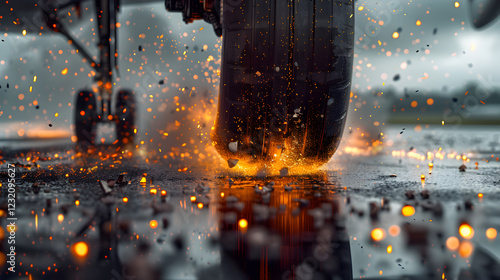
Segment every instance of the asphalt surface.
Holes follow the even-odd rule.
[[[114,147],[99,147],[100,155],[75,158],[71,143],[42,146],[5,144],[2,150],[2,184],[0,196],[3,258],[9,251],[8,170],[8,164],[15,164],[15,177],[16,259],[15,274],[7,270],[10,265],[2,260],[2,279],[345,279],[350,278],[391,279],[499,279],[500,238],[493,234],[500,229],[500,149],[498,145],[498,127],[430,128],[417,132],[410,128],[393,127],[385,133],[384,145],[365,145],[366,139],[354,139],[348,135],[336,155],[321,171],[299,176],[251,177],[236,173],[217,162],[210,165],[194,165],[185,170],[178,169],[176,163],[165,161],[148,164],[140,154],[127,157],[114,154]],[[108,182],[109,188],[104,187],[98,180]],[[116,182],[123,174],[123,183]],[[466,171],[458,170],[463,164]]]

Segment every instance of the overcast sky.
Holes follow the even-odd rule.
[[[480,30],[473,29],[468,12],[468,1],[462,0],[459,7],[455,9],[455,1],[447,0],[379,1],[356,1],[356,54],[353,73],[353,91],[359,94],[391,86],[401,90],[405,88],[417,88],[423,90],[441,90],[446,86],[449,92],[472,80],[482,80],[491,85],[500,86],[500,55],[497,50],[500,43],[500,20]],[[121,23],[119,43],[121,77],[118,86],[125,88],[134,88],[141,93],[141,114],[147,114],[149,96],[153,94],[158,111],[166,98],[171,102],[174,96],[189,97],[178,89],[195,87],[195,94],[207,93],[209,99],[217,96],[216,85],[201,79],[194,79],[195,74],[200,77],[208,71],[211,78],[218,65],[212,61],[207,64],[215,68],[210,72],[202,65],[211,54],[217,60],[219,39],[213,34],[212,27],[202,22],[186,25],[181,21],[181,15],[167,13],[162,2],[124,7],[118,18]],[[4,131],[14,132],[21,121],[27,126],[55,123],[64,130],[68,130],[72,121],[72,112],[75,92],[83,88],[88,88],[92,81],[88,76],[91,70],[62,36],[47,31],[44,36],[35,36],[31,33],[24,36],[18,33],[1,34],[0,51],[0,91],[2,95],[0,123]],[[72,33],[85,43],[92,54],[96,54],[95,43],[96,37],[91,33],[95,22],[90,22],[91,13],[84,9],[82,19],[78,21],[73,15]],[[185,50],[188,56],[188,60],[176,61]],[[60,72],[68,67],[68,74],[63,77]],[[160,79],[167,79],[165,85],[157,85]],[[7,13],[3,5],[0,9],[0,16]],[[3,17],[2,30],[5,26],[8,17]],[[395,31],[399,33],[399,39],[392,38]],[[33,105],[35,99],[39,104],[39,110]],[[394,81],[394,76],[400,74],[400,80]],[[137,46],[141,46],[145,49],[140,53]],[[207,49],[201,53],[204,44]],[[84,8],[92,7],[85,3]],[[35,75],[38,81],[32,82]]]

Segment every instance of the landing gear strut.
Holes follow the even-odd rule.
[[[136,109],[134,93],[130,90],[122,90],[116,94],[115,111],[111,112],[111,99],[113,92],[113,72],[118,75],[117,46],[117,39],[118,35],[116,26],[120,0],[94,0],[97,22],[99,41],[97,46],[99,50],[99,61],[95,61],[89,53],[78,42],[61,21],[59,12],[66,7],[80,4],[71,2],[57,6],[41,6],[47,26],[54,31],[60,33],[68,39],[94,70],[96,74],[94,79],[97,84],[97,90],[92,91],[82,90],[77,93],[76,100],[76,110],[74,115],[75,133],[77,138],[76,143],[77,150],[83,152],[92,151],[95,144],[97,127],[98,123],[112,123],[116,125],[117,139],[122,148],[133,146],[136,129]]]

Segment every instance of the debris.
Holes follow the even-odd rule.
[[[232,168],[236,166],[239,160],[237,159],[230,158],[230,160],[229,158],[227,162],[228,162],[229,169],[230,168]]]
[[[236,141],[234,142],[230,142],[228,145],[229,150],[233,153],[237,153],[238,147],[238,142]]]
[[[105,195],[106,195],[112,192],[112,189],[108,186],[107,182],[103,181],[104,180],[99,180],[100,185]]]
[[[280,172],[280,176],[285,177],[283,176],[288,176],[288,169],[289,168],[285,167],[283,168],[278,172]]]
[[[390,175],[389,176],[389,177],[393,177],[393,178],[398,176],[396,174],[392,174]]]
[[[467,168],[463,163],[459,168],[460,173],[461,172],[465,172]]]
[[[110,188],[113,188],[115,186],[116,182],[114,179],[109,179],[108,178],[107,183]]]
[[[284,186],[285,191],[292,191],[293,189],[294,188],[287,185]]]
[[[120,174],[116,182],[116,184],[120,185],[120,186],[128,184],[128,182],[124,180],[124,174]]]

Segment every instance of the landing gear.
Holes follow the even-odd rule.
[[[116,98],[114,118],[107,118],[99,117],[95,94],[91,91],[83,90],[77,94],[76,101],[75,116],[74,114],[75,133],[77,138],[76,143],[77,151],[88,153],[95,147],[95,142],[97,127],[98,123],[103,123],[108,121],[109,119],[113,119],[116,125],[116,135],[119,145],[123,148],[133,146],[136,126],[135,120],[136,118],[136,107],[135,96],[133,92],[129,90],[122,90],[118,92]]]
[[[136,125],[135,123],[136,109],[135,97],[133,92],[129,90],[122,90],[118,92],[115,106],[116,124],[116,135],[118,140],[122,147],[131,146],[133,145],[135,133]]]
[[[87,90],[82,90],[77,94],[76,101],[76,108],[74,118],[75,128],[75,132],[77,139],[76,143],[77,149],[86,152],[93,148],[96,134],[96,125],[98,117],[97,114],[95,93]]]

